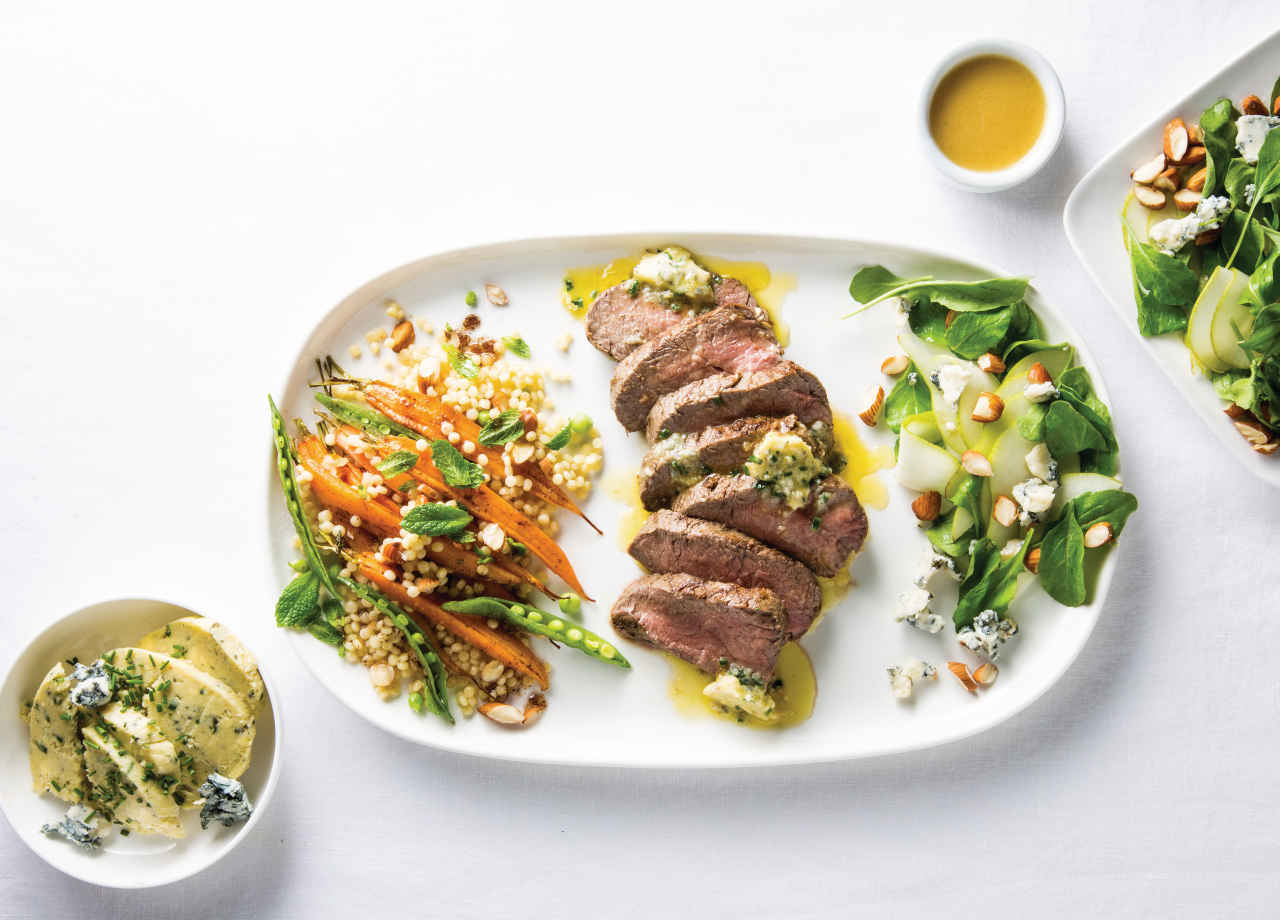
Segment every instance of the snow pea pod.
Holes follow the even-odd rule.
[[[417,440],[422,437],[419,433],[408,428],[365,406],[352,402],[331,397],[323,393],[315,393],[315,400],[332,413],[338,420],[378,437],[386,437],[392,434]]]
[[[448,612],[487,617],[507,622],[528,632],[547,637],[555,641],[579,650],[596,659],[625,668],[631,667],[628,661],[610,644],[597,635],[556,615],[544,612],[526,604],[485,597],[445,603],[442,608]]]
[[[277,468],[284,497],[297,534],[301,542],[303,553],[311,569],[331,596],[337,597],[337,592],[329,572],[323,562],[302,505],[299,487],[295,475],[295,468],[298,462],[293,443],[286,431],[284,419],[269,395],[275,443],[277,451]]]

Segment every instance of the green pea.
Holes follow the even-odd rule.
[[[489,410],[481,410],[478,414],[477,421],[482,427],[489,424],[491,417]]]
[[[581,607],[581,598],[575,593],[570,592],[561,598],[558,603],[560,610],[564,613],[570,615],[578,613]]]
[[[593,425],[593,421],[590,416],[585,413],[578,413],[571,418],[570,425],[574,432],[580,434],[584,434],[590,431]]]
[[[416,692],[410,694],[408,701],[410,708],[416,712],[421,713],[424,705],[424,699],[423,694]]]
[[[477,294],[473,291],[468,291],[465,297],[465,302],[467,306],[475,306],[477,302]]]
[[[557,619],[553,619],[548,625],[549,628],[555,630],[560,630],[564,628],[564,624],[561,620]]]
[[[543,619],[542,613],[538,611],[533,611],[527,614],[527,619],[536,623],[540,623]]]
[[[331,579],[338,579],[342,567],[338,563],[333,563],[327,568]]]
[[[305,559],[296,559],[289,562],[289,567],[294,571],[300,573],[307,571],[309,567],[309,562]]]

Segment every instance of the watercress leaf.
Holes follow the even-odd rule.
[[[955,507],[945,515],[939,518],[926,532],[926,536],[938,551],[955,559],[966,554],[969,540],[963,533],[959,540],[952,540],[952,530],[957,509]]]
[[[503,336],[501,340],[508,350],[513,353],[522,358],[529,358],[531,354],[529,347],[522,338],[515,336],[510,335]]]
[[[1206,182],[1203,193],[1206,198],[1216,193],[1226,177],[1231,159],[1234,153],[1237,133],[1236,121],[1240,114],[1234,107],[1229,99],[1221,99],[1205,110],[1200,119],[1200,124],[1204,134],[1204,143],[1208,160]]]
[[[307,571],[297,576],[287,585],[276,603],[275,614],[277,625],[281,627],[307,627],[320,616],[319,599],[320,581],[313,572]]]
[[[524,427],[518,409],[508,409],[496,416],[491,416],[489,420],[479,434],[479,442],[486,446],[497,446],[512,442],[524,435]]]
[[[886,399],[884,412],[886,422],[895,434],[900,432],[903,420],[913,415],[932,411],[932,400],[927,381],[912,362],[908,366],[907,370],[897,381]]]
[[[1277,350],[1280,345],[1280,304],[1269,304],[1261,309],[1255,316],[1253,329],[1248,337],[1241,342],[1241,347],[1247,351],[1266,354]]]
[[[999,551],[988,537],[983,537],[977,544],[974,550],[970,568],[960,587],[958,603],[953,614],[953,622],[957,631],[972,625],[978,614],[987,609],[986,602],[988,595],[992,592],[1000,565]]]
[[[902,279],[881,266],[877,265],[864,268],[855,274],[850,285],[849,292],[856,301],[863,304],[869,304],[906,284],[917,281],[931,280],[929,276],[912,279]]]
[[[1280,250],[1280,230],[1275,229],[1266,223],[1260,223],[1259,227],[1264,236],[1272,245],[1271,257],[1274,257]],[[1268,210],[1274,212],[1274,209],[1268,206]]]
[[[466,379],[473,379],[479,374],[479,368],[471,358],[463,354],[452,344],[445,343],[443,347],[450,364],[455,371]]]
[[[1129,251],[1134,274],[1144,291],[1152,293],[1163,303],[1174,305],[1188,304],[1193,302],[1199,292],[1199,282],[1194,272],[1186,265],[1152,246],[1140,243],[1126,225],[1126,232],[1130,237]]]
[[[1137,305],[1137,321],[1140,333],[1145,336],[1155,336],[1185,330],[1188,324],[1188,315],[1183,307],[1166,304],[1151,294],[1144,294],[1135,284],[1135,298]]]
[[[570,440],[572,433],[571,425],[567,424],[549,440],[546,446],[548,450],[560,450],[567,446]]]
[[[1049,596],[1066,606],[1075,607],[1084,603],[1086,596],[1083,567],[1084,555],[1083,532],[1076,518],[1074,502],[1069,502],[1064,508],[1063,514],[1048,532],[1040,545],[1041,554],[1038,572],[1043,588]]]
[[[909,325],[913,332],[924,341],[945,346],[947,342],[946,318],[948,309],[925,298],[916,303],[909,312]]]
[[[1129,517],[1138,508],[1138,500],[1133,494],[1118,490],[1084,493],[1068,503],[1074,506],[1074,515],[1082,531],[1086,531],[1097,523],[1106,522],[1111,526],[1115,539],[1120,536]]]
[[[393,435],[412,438],[416,440],[422,436],[415,431],[398,423],[368,407],[354,402],[332,398],[322,392],[315,392],[315,399],[338,420],[368,433],[383,437]]]
[[[1255,182],[1256,167],[1248,165],[1243,158],[1235,158],[1230,161],[1223,183],[1223,190],[1230,198],[1235,209],[1247,211],[1251,204],[1246,200],[1247,186]]]
[[[411,470],[418,463],[419,455],[413,451],[403,450],[396,450],[385,457],[377,466],[379,472],[388,479]]]
[[[441,473],[449,486],[467,488],[474,488],[484,484],[484,471],[476,464],[469,461],[451,444],[447,440],[437,439],[432,442],[431,450],[433,463]]]
[[[977,312],[963,313],[956,315],[950,328],[946,330],[946,341],[952,352],[963,358],[973,360],[995,347],[1005,336],[1010,326],[1012,317],[1009,308],[1001,308],[987,312]]]
[[[337,647],[342,647],[346,639],[341,631],[323,619],[318,619],[307,626],[308,630],[314,637],[327,644]]]
[[[1045,420],[1048,410],[1048,404],[1042,403],[1033,403],[1024,414],[1017,419],[1017,424],[1020,432],[1025,439],[1033,443],[1038,443],[1044,440]]]
[[[1233,267],[1246,274],[1252,274],[1261,258],[1265,243],[1265,239],[1260,225],[1255,221],[1251,221],[1246,213],[1239,211],[1232,211],[1222,223],[1220,244],[1227,253],[1235,252],[1235,256],[1231,263]]]
[[[1044,441],[1053,457],[1061,457],[1089,448],[1101,449],[1106,447],[1106,442],[1092,424],[1064,400],[1057,400],[1051,405],[1045,418],[1044,429]]]
[[[415,534],[426,536],[452,535],[464,529],[472,521],[472,516],[464,509],[440,503],[424,503],[409,510],[401,519],[401,528]]]

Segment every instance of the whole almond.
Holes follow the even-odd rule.
[[[390,339],[390,347],[392,351],[398,353],[404,348],[413,344],[415,340],[415,331],[412,322],[408,320],[404,320],[396,325],[393,330]]]
[[[1216,241],[1220,238],[1221,233],[1220,229],[1214,229],[1212,230],[1207,230],[1197,236],[1195,241],[1197,246],[1202,246],[1210,244]]]
[[[1018,520],[1018,506],[1012,499],[1005,495],[998,495],[993,505],[993,516],[1002,526],[1011,527]]]
[[[1040,384],[1053,382],[1047,370],[1041,363],[1037,362],[1028,370],[1028,382],[1032,384]]]
[[[1249,95],[1242,100],[1241,109],[1244,115],[1260,115],[1265,116],[1270,114],[1267,106],[1259,96],[1255,95]]]
[[[493,721],[503,724],[520,724],[524,722],[524,712],[509,704],[493,702],[488,702],[479,707],[480,713]]]
[[[1188,147],[1185,157],[1174,165],[1181,166],[1188,166],[1197,164],[1205,161],[1207,155],[1205,146],[1200,145],[1192,145]]]
[[[940,512],[941,494],[937,491],[928,491],[920,495],[911,505],[913,511],[918,520],[928,522],[936,520]]]
[[[1202,192],[1207,178],[1207,166],[1198,170],[1189,177],[1186,183],[1186,188],[1192,191],[1198,192]]]
[[[989,477],[993,475],[993,470],[990,462],[987,457],[975,450],[966,450],[961,456],[961,464],[965,471],[973,475],[981,477]]]
[[[971,416],[971,420],[986,423],[996,422],[1002,415],[1004,408],[1004,401],[996,394],[983,391],[979,396]]]

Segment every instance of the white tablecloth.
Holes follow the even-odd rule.
[[[1064,200],[1087,168],[1146,119],[1274,27],[1257,3],[764,3],[354,5],[9,4],[0,13],[0,331],[9,393],[0,417],[4,490],[0,622],[10,653],[47,619],[102,598],[147,595],[177,599],[203,611],[237,611],[248,643],[274,667],[288,724],[286,772],[269,810],[248,841],[209,871],[172,887],[140,893],[98,890],[51,870],[0,823],[0,916],[188,918],[467,916],[1076,917],[1275,916],[1277,841],[1277,493],[1245,473],[1167,383],[1078,266],[1060,225]],[[1078,662],[1047,696],[997,729],[943,748],[867,761],[780,770],[656,772],[529,766],[437,753],[374,731],[316,686],[272,626],[264,528],[264,400],[317,316],[365,280],[424,254],[497,238],[674,227],[893,238],[959,251],[1026,274],[1076,321],[1107,373],[1129,486],[1143,504],[1127,530],[1107,610]],[[1068,99],[1067,135],[1050,166],[1018,190],[981,197],[946,188],[919,156],[912,121],[921,74],[950,44],[990,33],[1033,44],[1058,68]]]

